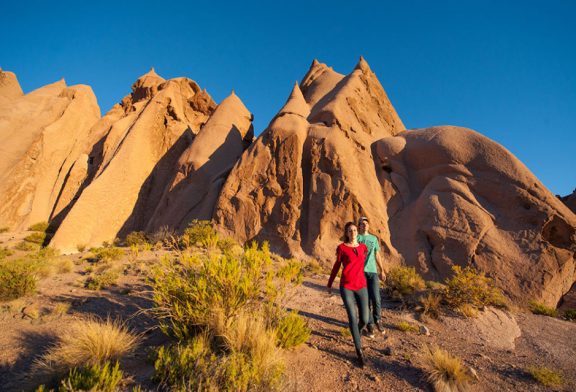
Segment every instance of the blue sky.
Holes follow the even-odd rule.
[[[103,113],[129,93],[131,84],[152,66],[165,79],[184,75],[194,80],[219,102],[233,89],[255,116],[255,130],[258,135],[285,101],[295,80],[300,80],[315,57],[341,73],[350,72],[362,54],[378,77],[407,128],[417,128],[438,125],[457,125],[471,128],[499,142],[516,155],[553,193],[566,195],[576,188],[576,1],[435,1],[325,2],[320,1],[234,2],[154,2],[148,1],[52,2],[24,1],[3,1],[0,14],[0,67],[15,72],[25,93],[64,77],[68,84],[88,84],[94,89]]]

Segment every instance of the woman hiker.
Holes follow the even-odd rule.
[[[357,239],[358,242],[367,246],[368,251],[368,255],[365,262],[364,272],[366,277],[369,300],[370,319],[366,331],[369,337],[373,339],[375,330],[383,334],[386,332],[380,322],[381,318],[381,307],[380,284],[380,280],[384,281],[385,277],[382,260],[379,252],[380,248],[379,241],[377,237],[369,233],[369,222],[367,217],[360,217],[358,225],[359,233]]]
[[[352,334],[357,356],[361,367],[365,366],[365,359],[362,351],[361,340],[361,330],[367,325],[369,320],[368,295],[366,280],[364,272],[365,260],[368,253],[368,248],[363,244],[357,243],[358,228],[353,222],[348,222],[345,226],[344,242],[337,247],[336,256],[336,260],[334,265],[327,285],[329,294],[331,291],[332,284],[342,265],[343,269],[340,281],[340,293],[344,303],[348,317],[350,330]],[[357,305],[359,317],[355,314]]]

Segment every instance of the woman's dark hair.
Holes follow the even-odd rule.
[[[348,228],[352,226],[356,226],[356,224],[354,222],[350,221],[345,224],[344,231],[343,241],[346,242],[350,242],[350,240],[348,237],[348,233],[347,235]]]

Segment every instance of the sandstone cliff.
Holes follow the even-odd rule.
[[[0,226],[7,226],[15,230],[25,229],[30,225],[38,222],[50,220],[60,199],[64,184],[69,177],[72,163],[79,158],[79,147],[89,138],[91,126],[100,118],[100,111],[91,87],[80,85],[68,87],[63,80],[23,95],[14,73],[1,72],[0,85]]]

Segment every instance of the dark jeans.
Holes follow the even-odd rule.
[[[349,325],[353,338],[356,350],[361,350],[361,340],[360,331],[367,325],[369,320],[368,297],[368,292],[366,288],[355,291],[340,287],[340,291],[348,317]],[[357,318],[355,305],[357,305],[359,316]]]
[[[369,319],[369,324],[374,324],[374,322],[379,322],[381,318],[381,302],[380,287],[379,278],[377,273],[373,273],[367,272],[365,275],[367,283],[367,290],[368,290],[370,314]]]

